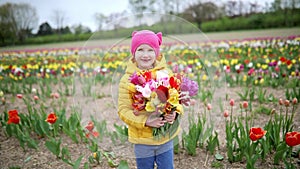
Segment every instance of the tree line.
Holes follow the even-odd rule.
[[[300,0],[274,0],[263,5],[257,3],[247,2],[240,0],[229,0],[224,3],[218,3],[211,0],[128,0],[128,9],[123,11],[112,13],[107,16],[100,12],[93,15],[95,22],[98,26],[96,32],[124,29],[127,21],[125,20],[120,20],[117,22],[112,22],[129,14],[129,12],[136,15],[137,25],[141,25],[142,25],[142,18],[144,13],[157,12],[164,14],[175,15],[195,24],[199,29],[207,31],[217,31],[216,25],[228,20],[236,20],[240,23],[240,20],[235,18],[248,18],[252,16],[250,19],[254,24],[261,24],[263,21],[264,14],[275,13],[280,14],[280,18],[283,22],[280,21],[280,26],[297,26],[297,19],[299,19]],[[47,36],[52,35],[57,35],[59,39],[61,36],[71,34],[78,38],[81,34],[86,34],[90,35],[92,32],[90,28],[80,24],[78,25],[68,26],[66,22],[66,15],[63,11],[57,10],[53,11],[52,21],[56,27],[52,26],[46,21],[38,26],[38,16],[35,8],[29,4],[25,3],[7,3],[0,6],[0,46],[23,44],[27,43],[30,38]],[[158,22],[170,22],[168,21],[163,21],[164,18],[159,18]],[[37,33],[33,33],[33,31],[38,29]],[[248,28],[247,23],[243,27]],[[223,30],[231,30],[231,28],[227,28]],[[229,21],[226,26],[230,25]],[[259,27],[263,28],[266,26],[261,26]],[[132,28],[136,25],[131,25]]]

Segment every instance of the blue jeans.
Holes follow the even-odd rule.
[[[173,141],[170,141],[166,143],[161,145],[151,145],[135,144],[134,147],[134,152],[135,152],[137,168],[140,169],[154,169],[154,163],[156,163],[157,167],[157,169],[174,169],[174,165],[173,164],[174,160],[173,147]]]

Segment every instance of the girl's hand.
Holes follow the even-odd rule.
[[[164,117],[165,120],[170,124],[172,124],[174,121],[176,117],[176,111],[174,111],[170,114],[166,114]]]
[[[154,112],[150,114],[146,121],[145,125],[149,127],[153,127],[158,128],[164,125],[166,121],[167,120],[163,120],[163,117],[158,116],[161,114],[158,112]]]

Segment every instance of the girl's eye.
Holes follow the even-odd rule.
[[[142,48],[138,48],[137,51],[143,51],[143,49]]]

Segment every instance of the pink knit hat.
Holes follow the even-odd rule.
[[[143,30],[139,31],[136,31],[132,32],[131,50],[132,55],[134,56],[134,54],[137,48],[142,44],[146,44],[152,47],[154,50],[156,54],[156,56],[159,56],[160,48],[160,46],[162,42],[162,34],[163,33],[159,32],[156,34],[153,32],[149,30]]]

